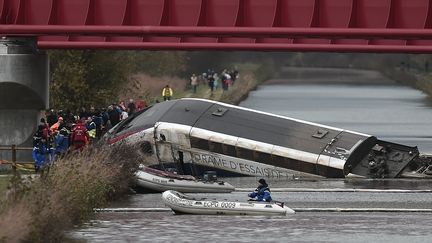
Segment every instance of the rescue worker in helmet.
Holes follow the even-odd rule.
[[[270,190],[268,185],[264,179],[259,179],[259,184],[257,188],[252,192],[247,195],[252,199],[249,200],[260,201],[268,202],[272,201],[271,195],[270,194]]]

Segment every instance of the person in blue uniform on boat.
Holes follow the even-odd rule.
[[[265,180],[261,178],[258,182],[259,182],[259,184],[257,188],[252,192],[247,195],[252,199],[249,200],[259,201],[263,201],[268,202],[272,201],[271,194],[269,187]]]

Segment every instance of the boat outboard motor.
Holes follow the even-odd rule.
[[[213,182],[217,181],[217,176],[216,171],[205,171],[203,175],[203,179],[206,181]]]

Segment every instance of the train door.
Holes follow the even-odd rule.
[[[182,147],[173,145],[172,147],[172,151],[173,157],[177,167],[177,169],[179,173],[186,174],[197,175],[196,169],[193,163],[192,158],[190,151],[185,149]]]
[[[157,158],[158,156],[159,163],[172,163],[174,159],[173,160],[172,152],[172,148],[171,144],[168,139],[169,137],[169,130],[162,128],[157,123],[154,129],[154,139],[156,151],[155,150]]]
[[[157,123],[154,130],[155,143],[158,156],[160,162],[167,163],[174,163],[179,173],[191,173],[192,156],[189,150],[190,146],[189,137],[188,139],[189,130],[185,130],[180,127],[171,124]]]

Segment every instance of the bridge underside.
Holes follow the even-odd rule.
[[[29,0],[0,0],[0,36],[38,36],[38,48],[143,49],[170,49],[193,50],[211,49],[218,50],[310,51],[361,52],[393,52],[432,53],[432,0],[202,0]]]

